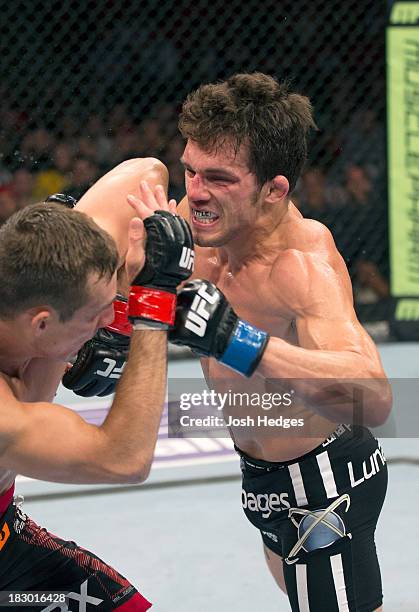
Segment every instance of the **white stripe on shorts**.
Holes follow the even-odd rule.
[[[296,499],[297,506],[303,506],[308,504],[305,492],[304,485],[300,468],[299,463],[289,464],[288,468],[291,478],[294,491]]]
[[[336,484],[331,464],[329,458],[328,451],[326,450],[316,456],[317,461],[324,485],[327,497],[328,498],[333,498],[338,497],[338,493],[336,488]]]
[[[308,595],[307,580],[307,566],[303,564],[296,564],[296,581],[298,601],[299,608],[299,612],[310,612]]]
[[[348,605],[346,588],[341,554],[330,556],[331,565],[335,588],[338,604],[338,608],[339,612],[349,612],[349,607]]]

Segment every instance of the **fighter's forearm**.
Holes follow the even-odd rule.
[[[167,344],[166,331],[134,331],[131,341],[130,354],[122,376],[119,382],[112,406],[102,427],[108,438],[109,454],[108,459],[110,467],[114,465],[115,471],[123,474],[125,482],[132,474],[132,480],[136,482],[145,480],[151,465],[164,403],[166,386],[167,352]]]
[[[364,356],[351,351],[331,351],[307,349],[292,345],[281,339],[276,337],[270,339],[255,374],[269,380],[285,380],[308,405],[322,416],[334,421],[339,421],[347,423],[360,422],[367,426],[377,426],[385,421],[391,408],[392,399],[390,386],[384,374],[370,366]]]

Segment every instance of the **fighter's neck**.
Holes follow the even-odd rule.
[[[18,358],[14,357],[2,352],[0,355],[0,373],[13,378],[22,379],[25,372],[28,366],[32,360],[27,358]]]
[[[32,358],[25,349],[22,342],[20,342],[16,333],[16,330],[8,329],[7,324],[1,321],[0,326],[0,373],[2,373],[12,377],[21,378]]]
[[[290,207],[284,210],[282,214],[256,225],[248,231],[244,231],[221,247],[217,248],[217,256],[221,264],[225,266],[232,272],[239,270],[244,266],[256,261],[269,261],[276,257],[279,252],[288,248],[288,243],[289,223],[295,216],[295,206],[290,202]]]

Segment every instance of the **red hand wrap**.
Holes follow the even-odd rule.
[[[120,334],[127,336],[131,336],[132,330],[132,326],[128,319],[127,312],[127,302],[121,300],[115,299],[113,303],[114,307],[114,319],[112,323],[105,328]]]
[[[173,327],[175,319],[177,294],[165,291],[139,286],[132,286],[128,300],[128,316],[132,319],[149,320],[165,324]]]

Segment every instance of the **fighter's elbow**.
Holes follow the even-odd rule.
[[[139,466],[135,469],[126,474],[126,478],[124,482],[126,484],[141,484],[145,482],[148,478],[150,473],[151,467],[151,461],[150,464],[145,464]]]
[[[147,157],[143,158],[130,158],[120,163],[114,170],[120,172],[121,176],[123,177],[125,173],[133,174],[138,177],[138,180],[144,180],[158,184],[167,185],[169,178],[168,169],[162,161],[153,157]]]
[[[142,484],[147,480],[151,470],[152,460],[152,456],[141,455],[141,456],[135,458],[127,464],[121,474],[124,480],[124,484]]]
[[[122,485],[131,484],[140,484],[146,481],[150,473],[152,461],[143,457],[130,460],[125,457],[123,462],[120,459],[108,460],[101,467],[101,473],[100,482],[106,482],[110,484],[118,484]]]
[[[169,177],[169,173],[167,168],[165,164],[160,160],[156,158],[151,157],[143,159],[144,164],[148,173],[155,175],[157,179],[158,179],[163,183],[168,181]]]
[[[393,403],[393,399],[390,385],[387,380],[386,383],[383,383],[377,391],[374,398],[372,398],[369,409],[367,412],[368,416],[365,424],[369,427],[379,427],[385,424],[391,412]]]

